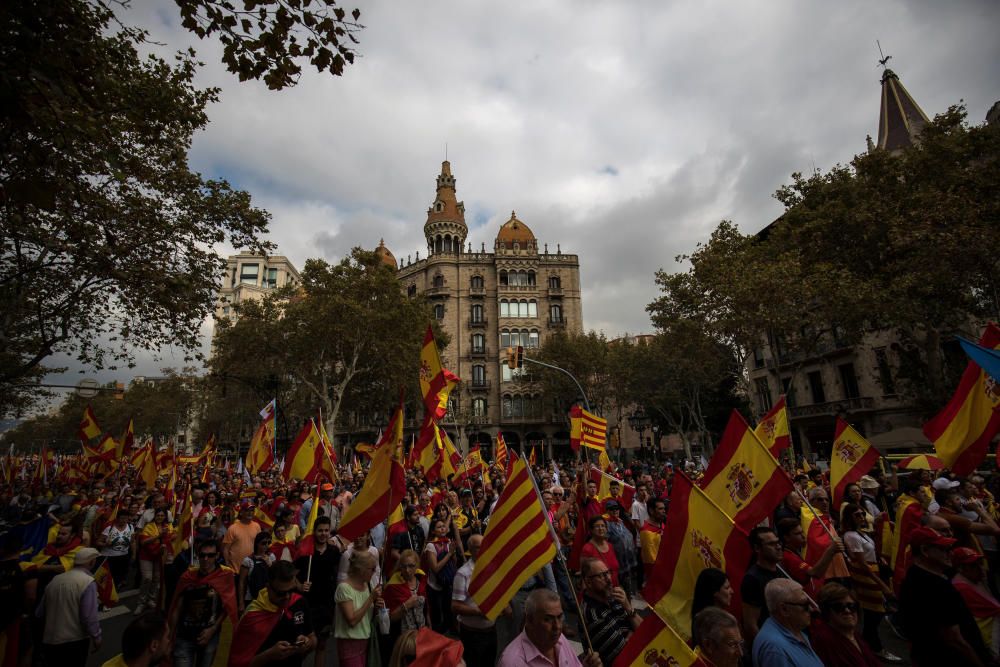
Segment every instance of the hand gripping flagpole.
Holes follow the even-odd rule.
[[[559,541],[549,517],[548,510],[545,506],[537,482],[531,469],[525,462],[525,468],[532,483],[536,498],[542,509],[543,516],[552,538],[556,547],[556,558],[563,568],[581,623],[588,650],[593,653],[594,649],[592,643],[585,621],[581,606],[572,580],[572,576],[568,569],[564,555],[561,550]],[[519,455],[512,453],[511,454],[521,458]]]

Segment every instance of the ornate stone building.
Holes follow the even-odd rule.
[[[567,418],[528,377],[515,380],[505,361],[508,346],[524,346],[528,357],[553,331],[583,332],[579,260],[576,255],[563,253],[559,244],[551,253],[547,243],[540,245],[531,229],[512,212],[494,238],[492,252],[487,252],[485,241],[476,252],[468,239],[464,204],[457,199],[456,181],[446,160],[437,179],[436,197],[428,210],[424,231],[427,243],[427,257],[398,263],[400,286],[409,295],[423,294],[432,302],[434,316],[451,338],[441,361],[463,380],[452,396],[452,409],[444,424],[462,449],[476,442],[488,448],[501,430],[509,447],[527,444],[568,445]],[[378,249],[386,262],[398,266],[391,252],[381,242]],[[415,419],[406,425],[416,427]]]
[[[297,284],[300,280],[299,272],[287,258],[279,255],[269,256],[242,253],[227,258],[227,264],[217,296],[215,319],[233,316],[231,306],[246,300],[260,300],[272,290],[280,287]]]

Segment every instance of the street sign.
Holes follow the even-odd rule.
[[[75,394],[83,398],[92,398],[99,393],[100,383],[93,379],[83,379],[76,385]]]

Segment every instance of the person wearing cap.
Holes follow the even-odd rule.
[[[243,559],[253,554],[254,541],[261,528],[259,524],[253,519],[255,504],[251,499],[244,499],[240,504],[237,520],[230,525],[222,541],[222,549],[226,563],[234,572],[238,572]]]
[[[1000,648],[1000,603],[987,586],[987,571],[983,554],[965,547],[957,547],[952,552],[952,563],[957,572],[951,581],[975,619],[985,643],[995,656]]]
[[[636,591],[633,582],[635,570],[638,564],[635,545],[635,538],[623,519],[623,505],[614,498],[608,498],[605,503],[605,518],[608,528],[608,540],[614,549],[619,568],[618,574],[620,585],[629,595]]]
[[[951,667],[993,665],[995,661],[984,641],[975,619],[956,588],[948,579],[947,572],[952,566],[952,550],[956,544],[956,539],[943,536],[925,526],[918,526],[909,533],[909,544],[912,555],[912,563],[907,571],[899,593],[900,607],[905,633],[911,642],[911,655],[918,666],[947,665]]]
[[[76,552],[72,569],[56,576],[47,587],[35,615],[45,621],[42,639],[44,655],[48,664],[60,667],[85,667],[91,642],[96,650],[100,648],[102,636],[98,615],[98,595],[93,573],[99,551],[90,547],[83,547]]]
[[[939,506],[938,514],[950,524],[958,546],[970,548],[978,552],[982,552],[982,548],[976,536],[981,535],[995,536],[1000,534],[1000,527],[978,500],[971,500],[964,505],[958,490],[959,482],[940,478],[934,481],[935,499]],[[974,515],[979,519],[971,519]]]

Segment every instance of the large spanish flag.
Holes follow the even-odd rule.
[[[1000,383],[994,380],[974,362],[970,360],[964,372],[954,395],[944,409],[924,425],[923,432],[934,444],[938,456],[946,466],[959,476],[967,476],[984,460],[990,442],[1000,429]],[[1000,327],[990,322],[978,343],[982,346],[991,349],[1000,349]]]
[[[844,420],[838,417],[837,419],[830,465],[830,480],[833,496],[831,510],[839,515],[839,509],[844,498],[844,491],[847,485],[856,482],[863,476],[869,472],[879,459],[879,453],[867,440]]]
[[[576,404],[570,411],[570,444],[574,451],[583,446],[602,451],[606,450],[607,430],[607,420],[591,413]]]
[[[686,667],[696,665],[707,667],[707,663],[695,654],[679,634],[668,624],[663,621],[655,611],[645,617],[640,625],[630,637],[614,662],[612,667],[648,667],[652,665],[662,665],[674,667]]]
[[[909,543],[912,530],[919,526],[924,510],[919,500],[907,494],[903,494],[898,497],[896,508],[896,519],[893,534],[893,542],[891,564],[894,589],[898,594],[910,562],[910,547]]]
[[[315,483],[320,473],[321,456],[326,456],[320,433],[314,421],[310,419],[303,427],[291,445],[285,457],[282,475],[285,480],[302,480]]]
[[[743,529],[749,530],[771,514],[785,496],[793,491],[793,482],[768,449],[756,436],[738,411],[734,410],[720,442],[710,461],[700,485],[708,497],[715,503]]]
[[[785,395],[781,395],[769,412],[764,416],[754,429],[754,433],[758,438],[769,450],[776,459],[782,451],[791,445],[790,429]]]
[[[373,453],[372,463],[362,488],[342,516],[338,534],[346,540],[352,541],[386,519],[406,495],[403,449],[403,408],[401,403],[395,413],[383,438],[383,443]]]
[[[543,505],[524,460],[517,456],[513,464],[513,473],[504,488],[491,515],[469,583],[469,594],[486,617],[492,620],[498,617],[523,584],[556,556],[557,545]]]
[[[691,635],[691,607],[696,579],[702,570],[712,567],[725,571],[730,582],[740,582],[750,561],[751,551],[747,535],[710,497],[682,473],[674,475],[666,528],[652,573],[642,593],[644,599],[650,603],[661,617],[686,639]],[[734,595],[733,609],[740,609],[740,603]],[[738,591],[738,583],[733,589]]]
[[[101,436],[103,432],[98,423],[92,408],[89,404],[85,409],[83,416],[79,424],[78,431],[79,437],[85,444],[91,440]]]
[[[440,420],[447,412],[449,394],[461,379],[443,367],[433,333],[432,328],[428,325],[420,357],[421,362],[419,376],[420,387],[426,411],[434,421]]]

